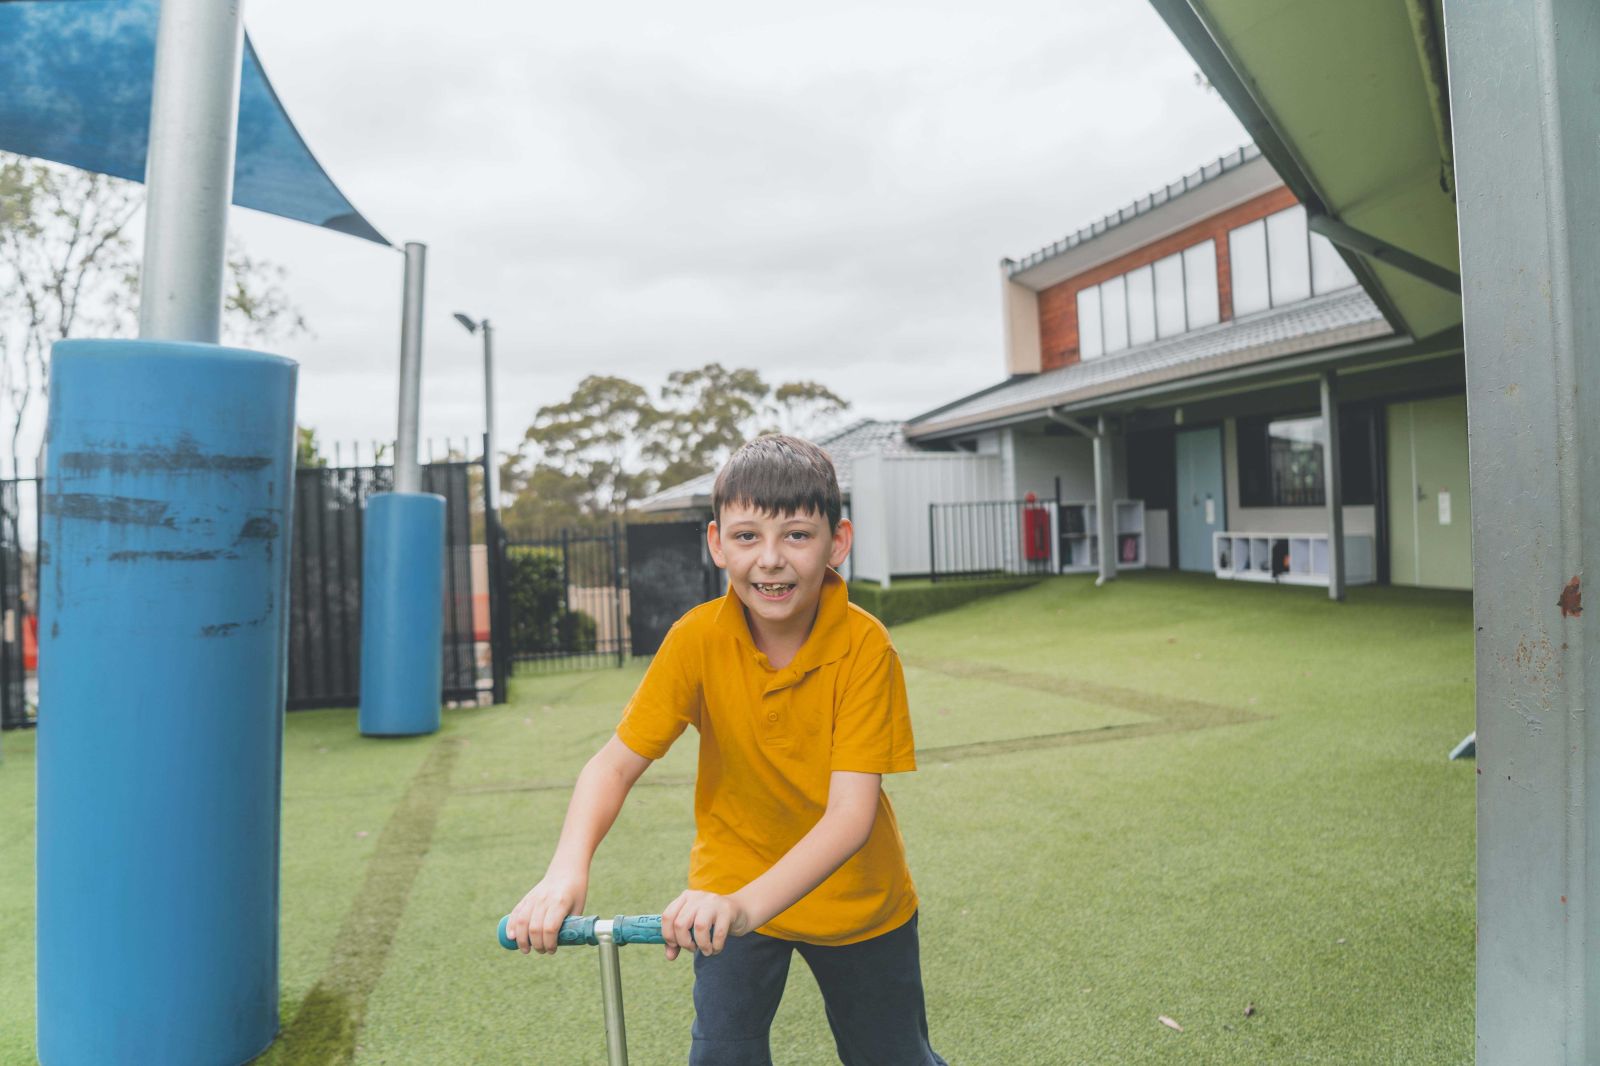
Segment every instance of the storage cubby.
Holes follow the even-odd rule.
[[[1328,534],[1221,531],[1213,534],[1213,552],[1214,572],[1219,579],[1273,581],[1277,583],[1326,586],[1329,581],[1330,540]],[[1375,551],[1372,536],[1367,534],[1345,534],[1345,585],[1369,584],[1375,580]],[[1274,567],[1274,555],[1281,556],[1278,567]]]
[[[1098,571],[1099,566],[1099,538],[1097,506],[1093,501],[1061,502],[1058,522],[1060,547],[1058,560],[1060,572],[1067,573]],[[1113,502],[1115,560],[1118,569],[1143,569],[1146,564],[1146,545],[1143,500],[1118,500]]]

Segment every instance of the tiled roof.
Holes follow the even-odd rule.
[[[1260,153],[1255,144],[1247,144],[1204,165],[1174,182],[1145,196],[1129,205],[1017,261],[1005,260],[1008,277],[1013,277],[1133,219],[1138,217],[1258,157]]]
[[[1025,377],[980,392],[911,419],[905,429],[913,440],[946,430],[1032,413],[1060,404],[1111,396],[1130,390],[1224,368],[1266,361],[1282,356],[1385,336],[1392,332],[1374,302],[1357,286],[1288,306],[1240,318],[1073,365]]]
[[[908,442],[904,436],[904,423],[863,419],[818,438],[814,442],[829,454],[834,463],[841,491],[846,496],[850,490],[851,465],[855,457],[872,454],[919,453],[923,450]],[[634,505],[640,510],[655,511],[708,506],[716,473],[708,473],[659,491]]]

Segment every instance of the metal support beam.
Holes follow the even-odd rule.
[[[409,242],[404,245],[405,262],[398,423],[395,461],[394,492],[415,493],[421,491],[421,474],[418,457],[422,347],[422,323],[425,285],[426,244]]]
[[[220,332],[228,207],[232,197],[243,40],[242,3],[211,0],[163,0],[158,32],[145,183],[147,187],[145,241],[140,287],[139,334],[144,339],[218,343]]]
[[[1594,400],[1600,392],[1600,198],[1600,8],[1590,0],[1444,0],[1463,284],[1473,541],[1477,725],[1477,966],[1476,1061],[1479,1066],[1575,1066],[1595,1062],[1600,1047],[1600,734],[1590,743],[1591,693],[1600,693],[1600,626],[1581,614],[1581,577],[1600,574],[1600,430]]]
[[[1320,234],[1337,246],[1390,266],[1452,293],[1461,294],[1461,280],[1459,275],[1399,247],[1365,233],[1327,215],[1308,212],[1308,226],[1311,231]]]
[[[1339,405],[1336,376],[1332,370],[1323,372],[1320,381],[1321,410],[1326,440],[1324,472],[1329,534],[1329,599],[1342,602],[1345,598],[1345,559]]]
[[[486,464],[486,491],[495,508],[499,506],[499,481],[498,462],[495,448],[494,405],[493,342],[493,327],[489,319],[484,319],[481,324],[483,335],[483,355],[485,398],[486,440],[485,446]]]
[[[1095,476],[1099,573],[1095,584],[1100,585],[1117,578],[1114,492],[1111,442],[1107,417],[1101,414],[1097,422],[1097,430],[1093,438],[1093,449]]]
[[[1057,408],[1049,408],[1044,412],[1048,418],[1071,429],[1092,441],[1097,437],[1097,431],[1089,427],[1081,421],[1062,414]]]

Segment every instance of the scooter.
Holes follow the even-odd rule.
[[[661,917],[657,915],[619,916],[612,919],[601,919],[595,916],[570,916],[564,920],[558,935],[558,946],[589,945],[598,947],[609,1066],[628,1066],[628,1060],[621,985],[619,946],[631,943],[662,944]],[[518,942],[507,934],[508,915],[499,922],[498,936],[501,947],[518,950]]]

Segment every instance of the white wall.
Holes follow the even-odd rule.
[[[929,541],[929,504],[1000,500],[1006,498],[1000,455],[953,452],[916,455],[874,455],[855,459],[851,471],[853,523],[856,531],[855,572],[858,577],[887,583],[894,574],[927,574],[930,566]]]
[[[1022,499],[1030,490],[1041,500],[1054,498],[1056,477],[1061,479],[1061,500],[1082,501],[1095,499],[1093,445],[1089,439],[1075,433],[1068,435],[1046,434],[1042,427],[1016,427],[1008,431],[1012,436],[1012,456],[1011,499]],[[1126,452],[1124,437],[1113,437],[1113,498],[1127,498]]]

